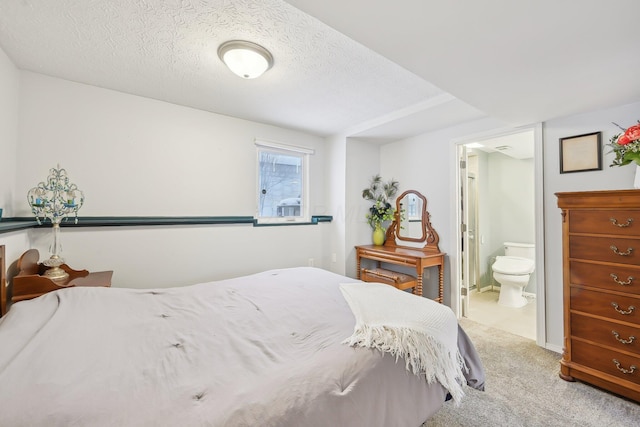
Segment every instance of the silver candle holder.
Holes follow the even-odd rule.
[[[62,250],[59,237],[61,222],[71,216],[75,216],[75,223],[78,222],[77,213],[84,203],[84,194],[68,178],[67,171],[58,167],[50,169],[47,179],[28,191],[27,198],[29,204],[38,224],[42,225],[47,219],[51,221],[53,229],[52,242],[50,248],[51,257],[42,263],[50,268],[45,271],[44,275],[54,281],[65,281],[69,276],[67,272],[60,267],[64,263],[64,259],[59,255]]]

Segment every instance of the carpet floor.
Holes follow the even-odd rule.
[[[537,427],[542,426],[625,427],[640,426],[640,404],[617,396],[580,382],[566,382],[558,377],[561,355],[537,346],[533,341],[462,318],[460,323],[472,340],[482,359],[486,373],[486,383],[484,392],[465,387],[465,396],[460,407],[456,407],[450,402],[446,402],[442,409],[422,427],[525,426]]]

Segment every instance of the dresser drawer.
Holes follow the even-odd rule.
[[[570,293],[570,309],[604,317],[615,320],[629,322],[640,326],[640,298],[629,297],[587,290],[577,287],[572,287]]]
[[[584,211],[576,210],[570,212],[570,226],[569,231],[573,233],[586,233],[607,234],[631,236],[640,236],[640,211],[636,210],[594,210]]]
[[[416,277],[410,275],[397,272],[380,268],[369,269],[361,268],[361,280],[365,282],[376,282],[391,285],[402,290],[415,287],[417,284]]]
[[[602,372],[636,384],[640,384],[640,357],[636,357],[610,350],[594,345],[586,343],[576,339],[571,339],[571,345],[572,359],[575,363],[595,369]]]
[[[630,239],[611,237],[601,237],[571,236],[569,240],[569,254],[570,258],[574,258],[607,262],[637,265],[640,265],[640,239]]]
[[[615,349],[636,353],[640,358],[640,327],[633,327],[619,324],[573,313],[571,316],[571,335],[580,338],[591,341],[611,347]]]
[[[570,283],[623,292],[636,295],[640,295],[640,267],[625,266],[601,264],[596,264],[572,260],[570,263]]]

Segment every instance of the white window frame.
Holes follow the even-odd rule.
[[[299,223],[307,223],[311,222],[309,203],[309,175],[310,155],[313,155],[315,151],[308,148],[288,145],[262,139],[255,139],[256,151],[256,205],[255,214],[258,224],[276,224]],[[292,155],[300,155],[302,158],[302,181],[301,207],[300,216],[268,217],[260,216],[260,195],[261,191],[260,184],[260,155],[262,151]]]

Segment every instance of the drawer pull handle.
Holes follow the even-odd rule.
[[[615,359],[613,359],[613,363],[615,364],[617,369],[621,372],[625,374],[633,374],[634,372],[637,368],[635,365],[631,365],[629,369],[622,368],[619,361]]]
[[[622,228],[629,227],[633,221],[633,219],[632,218],[628,218],[626,223],[618,223],[616,219],[614,218],[610,218],[612,225]]]
[[[618,331],[612,330],[612,334],[613,334],[616,340],[623,344],[629,344],[633,343],[636,338],[634,337],[636,336],[630,336],[628,340],[627,340],[620,338]]]
[[[616,254],[622,256],[627,256],[632,254],[633,248],[628,248],[626,252],[620,252],[616,246],[612,245],[611,244],[610,249]]]
[[[611,303],[611,304],[617,312],[623,315],[627,315],[632,314],[635,309],[635,307],[633,306],[629,306],[629,309],[625,311],[625,310],[620,309],[618,304],[614,302]]]
[[[617,284],[624,286],[629,285],[633,282],[634,278],[632,276],[628,276],[628,277],[627,281],[620,281],[615,273],[611,273],[610,276]]]

